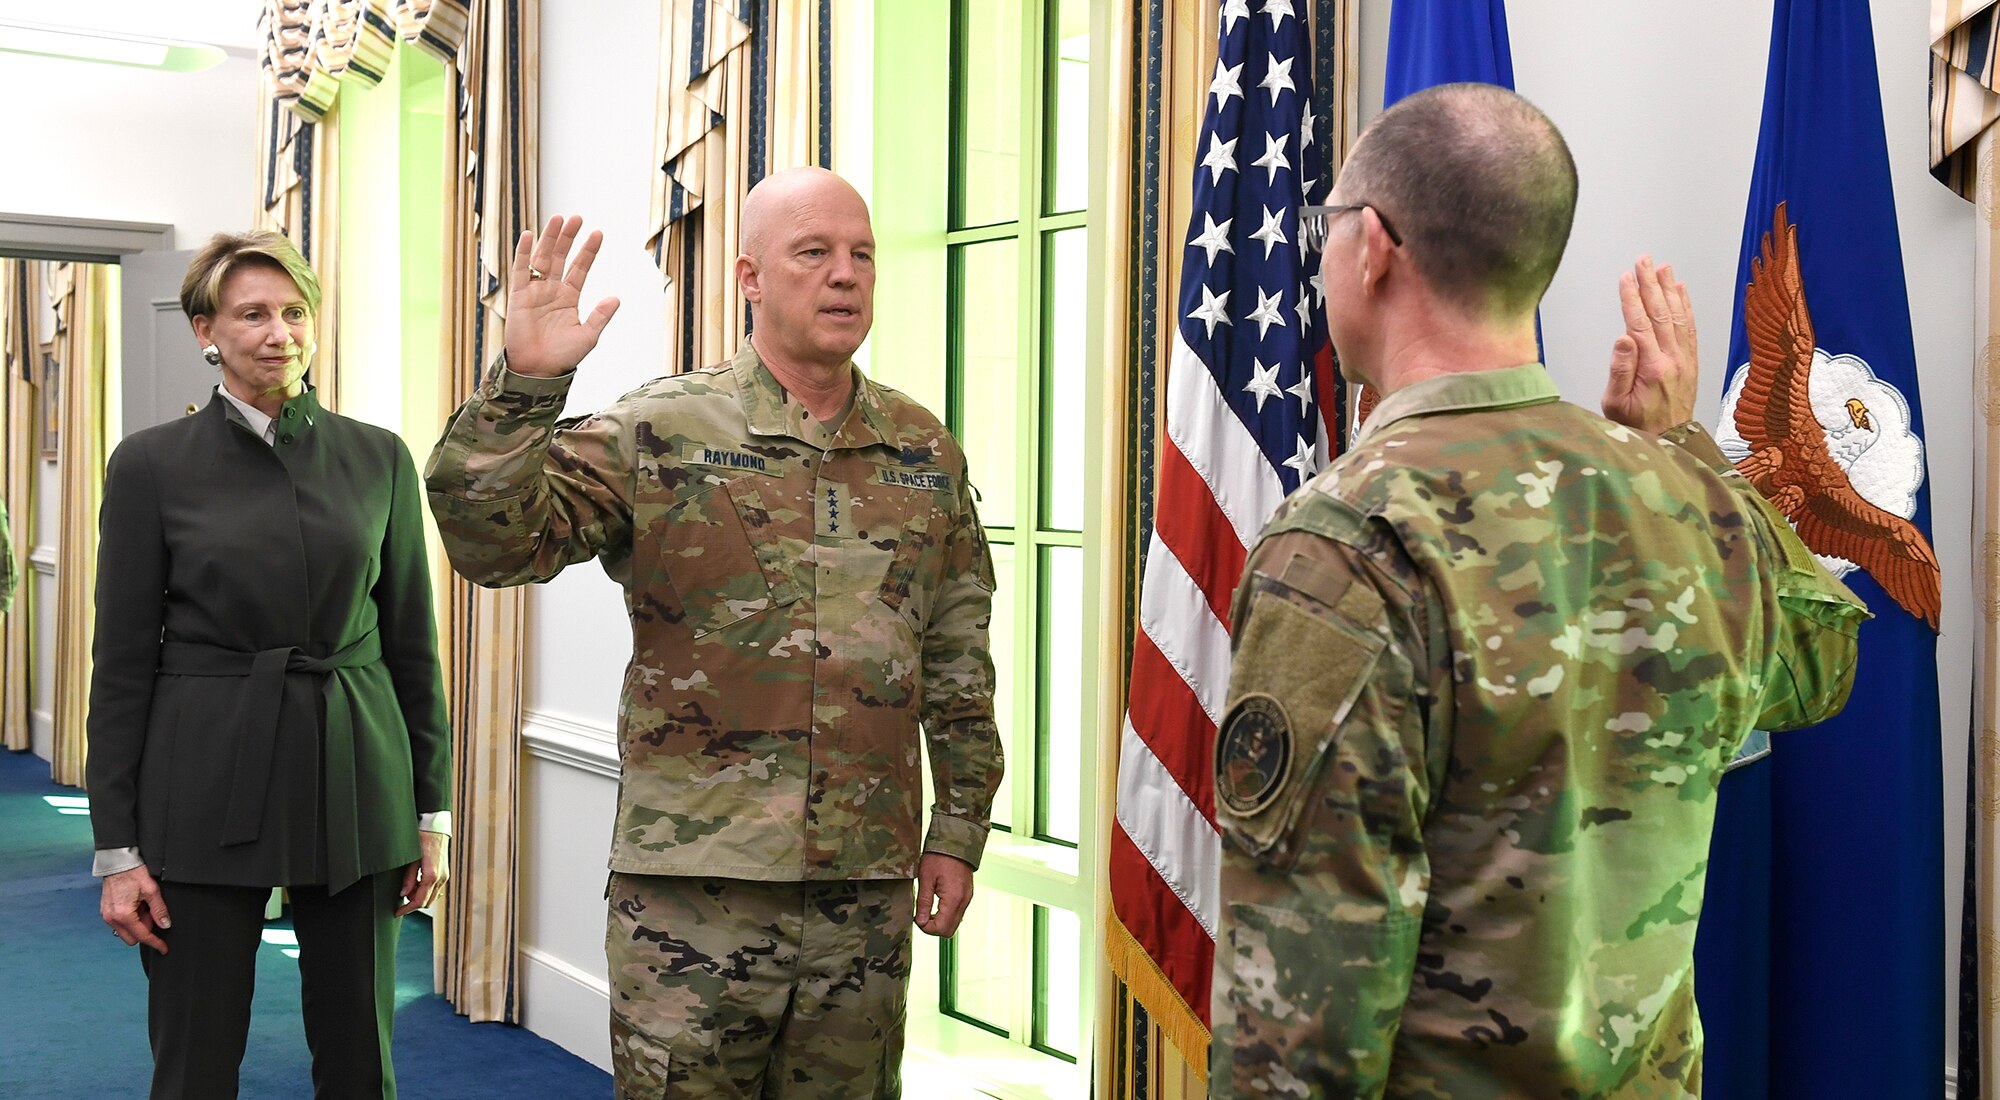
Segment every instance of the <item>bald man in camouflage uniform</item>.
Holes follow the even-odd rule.
[[[756,311],[755,332],[728,364],[653,381],[582,421],[557,423],[573,370],[617,307],[610,299],[582,318],[578,295],[602,237],[594,232],[564,270],[580,221],[553,219],[540,239],[524,233],[511,277],[506,359],[452,419],[427,471],[433,509],[455,568],[482,585],[545,581],[567,565],[596,557],[624,588],[635,639],[620,711],[622,774],[606,931],[618,1097],[898,1097],[912,924],[950,936],[968,904],[1002,767],[987,636],[994,577],[962,451],[938,420],[910,399],[861,375],[849,360],[871,323],[874,245],[862,199],[833,173],[808,168],[768,177],[745,201],[738,280]],[[922,747],[938,799],[922,831]]]
[[[1385,394],[1351,450],[1289,499],[1253,549],[1234,607],[1235,666],[1216,750],[1217,813],[1226,841],[1213,1000],[1212,1096],[1531,1100],[1699,1096],[1702,1047],[1691,964],[1719,776],[1749,731],[1810,725],[1839,711],[1851,685],[1862,604],[1830,576],[1691,420],[1698,362],[1685,289],[1645,260],[1620,283],[1627,331],[1615,344],[1604,418],[1562,402],[1536,357],[1535,308],[1560,258],[1575,204],[1575,168],[1552,124],[1517,95],[1462,84],[1418,94],[1384,113],[1356,144],[1321,223],[1328,320],[1345,369]]]

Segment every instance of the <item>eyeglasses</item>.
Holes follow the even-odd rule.
[[[1308,251],[1321,251],[1325,245],[1332,218],[1339,214],[1366,209],[1374,210],[1384,230],[1394,245],[1401,247],[1403,242],[1401,236],[1381,210],[1367,201],[1336,205],[1310,205],[1300,207],[1301,227],[1301,239]]]

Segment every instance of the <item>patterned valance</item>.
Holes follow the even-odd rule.
[[[1975,199],[1980,167],[1972,153],[1981,135],[2000,118],[2000,79],[1996,79],[1996,51],[2000,51],[2000,9],[1993,0],[1933,0],[1930,105],[1930,162],[1933,175],[1963,198]]]
[[[745,332],[747,309],[736,286],[732,267],[738,250],[740,204],[750,188],[771,172],[796,166],[831,163],[831,0],[661,0],[662,32],[649,238],[646,243],[670,292],[669,371],[685,370],[729,358]]]
[[[320,122],[334,109],[340,88],[350,80],[372,88],[387,76],[399,37],[449,62],[455,60],[463,43],[471,6],[481,0],[265,0],[259,23],[263,63],[274,99],[306,122]]]

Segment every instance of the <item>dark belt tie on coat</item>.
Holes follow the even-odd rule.
[[[359,878],[358,819],[354,721],[350,700],[333,673],[377,664],[383,656],[378,632],[372,631],[327,657],[314,657],[295,646],[251,652],[198,643],[163,642],[159,672],[174,675],[248,678],[239,713],[238,745],[221,840],[224,846],[253,842],[259,838],[279,729],[287,674],[302,673],[322,676],[321,693],[325,703],[325,786],[329,887],[336,890]]]

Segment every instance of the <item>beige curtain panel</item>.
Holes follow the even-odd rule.
[[[830,162],[830,30],[827,0],[764,0],[758,3],[728,4],[687,0],[662,0],[662,37],[655,148],[659,169],[653,180],[648,248],[661,270],[669,297],[668,372],[686,371],[730,358],[747,329],[748,315],[733,276],[741,199],[758,180],[778,169]]]
[[[1996,121],[2000,121],[2000,90],[1995,81],[1994,52],[2000,45],[2000,10],[1993,1],[1932,0],[1931,158],[1933,175],[1976,205],[1973,321],[1981,350],[1974,368],[1974,400],[1982,415],[1974,419],[1974,534],[1979,551],[1976,580],[1982,614],[1974,640],[1973,722],[1976,733],[1969,762],[1965,902],[1961,948],[1957,1095],[1963,1100],[2000,1100],[1993,1064],[2000,1032],[2000,883],[1996,882],[1995,860],[2000,850],[2000,772],[2000,602],[2000,449],[1994,445],[2000,424],[2000,225],[1993,214],[2000,203],[2000,173],[1995,172]]]
[[[313,380],[321,403],[337,410],[341,380],[334,337],[339,311],[338,201],[340,90],[354,81],[378,85],[389,72],[399,38],[444,62],[458,117],[446,149],[443,361],[453,367],[441,381],[446,406],[456,406],[476,389],[480,370],[502,346],[503,279],[515,237],[534,223],[540,0],[266,0],[263,13],[263,98],[260,104],[262,199],[259,223],[286,233],[311,263],[324,288]],[[521,696],[519,639],[524,636],[524,595],[519,589],[491,593],[460,580],[439,560],[433,572],[444,617],[440,643],[455,738],[451,873],[434,921],[436,987],[473,1021],[519,1021],[515,916],[517,773]]]
[[[84,783],[86,748],[85,724],[90,678],[98,512],[107,450],[107,394],[112,389],[107,342],[111,273],[103,265],[60,263],[51,267],[48,295],[57,312],[56,348],[61,380],[61,405],[57,459],[60,493],[54,609],[55,618],[52,776],[58,783],[81,787]]]
[[[1108,99],[1094,121],[1093,148],[1103,150],[1105,187],[1095,196],[1090,228],[1092,250],[1104,274],[1102,290],[1090,315],[1097,327],[1093,341],[1103,380],[1106,417],[1102,479],[1097,489],[1105,516],[1133,517],[1132,497],[1138,490],[1131,460],[1136,324],[1131,308],[1137,249],[1132,187],[1141,157],[1133,141],[1132,110],[1140,92],[1135,79],[1135,29],[1138,17],[1130,5],[1116,5],[1107,16],[1092,23],[1093,64],[1102,64]],[[1122,729],[1130,665],[1129,631],[1136,618],[1136,564],[1129,530],[1120,530],[1118,537],[1100,539],[1097,550],[1102,588],[1094,626],[1100,639],[1097,702],[1099,731]],[[1129,1065],[1130,993],[1114,977],[1107,963],[1097,976],[1098,1003],[1095,1014],[1095,1095],[1112,1099],[1135,1095],[1121,1068]],[[1117,737],[1098,737],[1098,836],[1108,839],[1116,806]],[[1111,912],[1108,866],[1102,860],[1095,869],[1098,912]]]
[[[32,748],[31,701],[31,659],[38,576],[27,560],[35,545],[34,518],[37,508],[35,488],[41,433],[36,380],[40,377],[41,359],[34,321],[42,297],[37,277],[40,264],[24,260],[0,260],[0,377],[0,489],[8,503],[9,532],[22,579],[11,611],[0,618],[0,745],[13,752]]]
[[[1126,166],[1139,195],[1126,270],[1139,310],[1125,368],[1131,400],[1127,419],[1128,521],[1124,547],[1127,590],[1120,623],[1121,688],[1131,665],[1131,642],[1139,616],[1137,567],[1151,528],[1151,503],[1145,491],[1157,483],[1158,441],[1164,433],[1166,383],[1186,233],[1192,207],[1192,178],[1200,158],[1196,147],[1216,58],[1220,0],[1165,0],[1134,16],[1142,24],[1136,40],[1153,45],[1135,58],[1131,76],[1137,107],[1127,115],[1139,129],[1120,143],[1140,151]],[[1114,980],[1114,1041],[1109,1096],[1115,1100],[1177,1100],[1205,1096],[1207,1033],[1194,1018],[1162,999]],[[1143,952],[1114,920],[1107,926],[1107,948],[1113,959]],[[1103,768],[1100,802],[1108,818],[1116,809],[1117,765]],[[1120,691],[1116,719],[1104,729],[1121,729],[1127,700]]]
[[[321,78],[313,101],[303,98],[320,70],[314,32],[324,27],[327,0],[266,0],[258,20],[262,47],[259,103],[259,206],[255,224],[283,233],[296,244],[322,283],[323,301],[316,322],[317,347],[311,374],[318,400],[329,409],[339,409],[338,302],[338,123],[333,94],[338,89]]]
[[[524,589],[487,590],[443,570],[440,591],[448,614],[441,647],[454,733],[454,842],[434,966],[438,990],[471,1020],[518,1022],[521,1004],[514,964],[517,952],[518,776],[523,682],[520,641],[526,634]],[[504,280],[517,236],[537,222],[539,0],[488,3],[477,0],[468,5],[405,6],[399,33],[446,57],[449,84],[459,90],[460,115],[446,159],[444,404],[452,408],[469,398],[504,341]]]

